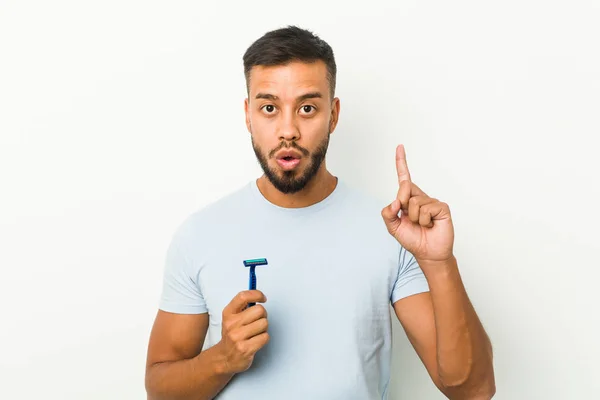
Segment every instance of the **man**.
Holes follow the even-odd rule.
[[[340,112],[340,102],[335,93],[336,65],[331,47],[309,31],[292,26],[267,33],[249,47],[244,57],[248,97],[245,101],[246,122],[255,153],[265,175],[188,217],[176,232],[167,253],[163,293],[148,347],[146,386],[149,399],[387,399],[391,357],[391,306],[436,386],[450,399],[490,399],[495,391],[491,344],[466,294],[453,253],[453,226],[448,205],[428,196],[411,181],[403,146],[396,147],[396,158],[399,186],[396,199],[382,210],[379,203],[332,175],[326,168],[325,155]],[[267,264],[256,267],[257,290],[247,290],[249,271],[243,260],[266,258]]]

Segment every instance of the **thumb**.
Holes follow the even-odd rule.
[[[401,205],[400,200],[396,199],[389,205],[385,207],[382,211],[382,216],[387,227],[389,232],[393,234],[397,231],[401,223],[401,219],[399,215]]]

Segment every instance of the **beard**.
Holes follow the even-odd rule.
[[[267,157],[256,144],[251,136],[253,148],[258,161],[266,177],[277,190],[285,194],[292,194],[301,191],[316,175],[326,155],[330,137],[329,132],[324,139],[319,144],[316,150],[312,153],[293,142],[283,142],[276,148],[269,152]],[[273,158],[276,153],[283,148],[288,149],[294,149],[301,152],[304,157],[309,157],[309,164],[301,171],[292,170],[290,171],[277,171],[269,167],[268,163],[268,159]]]

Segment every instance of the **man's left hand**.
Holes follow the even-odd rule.
[[[406,153],[403,145],[399,145],[396,150],[396,163],[399,186],[396,199],[382,210],[382,216],[389,232],[402,246],[414,256],[419,263],[431,262],[435,263],[448,261],[453,258],[454,231],[449,206],[445,203],[430,197],[412,182],[406,160]]]

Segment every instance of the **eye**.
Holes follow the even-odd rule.
[[[269,104],[262,107],[262,110],[266,111],[267,114],[270,114],[274,112],[275,110],[275,109],[274,105]]]
[[[310,105],[305,105],[300,109],[306,114],[310,114],[311,112],[312,111],[316,108]]]

